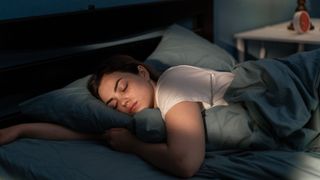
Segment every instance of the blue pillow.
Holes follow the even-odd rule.
[[[131,129],[133,118],[130,116],[107,107],[104,103],[92,96],[86,86],[87,82],[91,76],[90,75],[75,81],[61,89],[55,90],[28,100],[20,104],[20,108],[23,114],[25,114],[42,121],[57,123],[78,131],[87,132],[100,133],[107,129],[114,127],[127,127]]]
[[[236,60],[229,54],[223,49],[216,45],[201,37],[188,29],[178,25],[172,25],[165,31],[161,40],[159,44],[153,53],[147,58],[146,63],[150,65],[155,68],[161,72],[171,66],[184,64],[212,69],[220,71],[231,71],[234,66],[235,66]]]
[[[140,139],[146,142],[154,143],[165,142],[166,138],[166,130],[164,122],[162,118],[161,113],[159,109],[144,109],[134,115],[134,128],[136,136]]]

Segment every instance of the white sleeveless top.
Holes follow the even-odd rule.
[[[228,105],[226,101],[223,98],[224,94],[234,77],[234,75],[230,72],[222,72],[186,65],[178,65],[170,68],[163,73],[158,80],[155,92],[156,103],[161,112],[162,118],[164,119],[167,112],[176,104],[183,101],[201,102],[203,109],[207,109],[216,106],[224,105]]]

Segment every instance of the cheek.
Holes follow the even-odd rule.
[[[154,95],[154,91],[152,86],[148,84],[146,84],[143,89],[144,90],[141,90],[142,97],[144,98],[145,102],[146,103],[148,104],[146,105],[150,105],[153,101]]]
[[[144,80],[138,80],[140,81],[136,81],[136,83],[132,83],[132,86],[130,91],[130,95],[134,97],[138,100],[145,102],[145,103],[149,103],[149,101],[152,101],[153,95],[153,88],[151,84],[148,81]]]
[[[139,92],[145,96],[150,96],[151,90],[149,84],[145,83],[143,83],[143,86],[142,84],[138,90],[138,92]]]
[[[128,114],[128,109],[121,106],[118,106],[117,111]]]

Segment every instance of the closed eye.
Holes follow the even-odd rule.
[[[125,92],[126,91],[128,86],[128,82],[126,82],[125,86],[122,91],[123,92]]]
[[[118,84],[118,86],[117,91],[121,92],[125,92],[128,86],[128,82],[126,80],[122,79],[121,79]]]

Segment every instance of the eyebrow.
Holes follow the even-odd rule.
[[[122,78],[120,77],[116,82],[114,87],[114,91],[115,93],[118,87],[119,83],[119,82]],[[106,102],[104,103],[107,105],[114,99],[112,98],[110,99]]]

